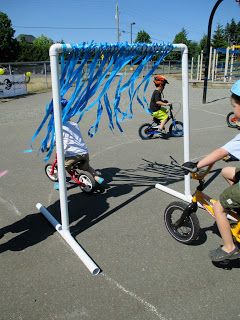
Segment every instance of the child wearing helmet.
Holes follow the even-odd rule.
[[[226,188],[220,195],[219,199],[213,206],[217,225],[223,241],[223,246],[211,251],[209,255],[212,261],[223,261],[227,259],[231,260],[240,258],[240,249],[234,244],[232,236],[229,222],[227,218],[227,212],[229,209],[236,210],[239,214],[240,204],[240,166],[238,167],[226,167],[222,169],[222,175],[230,185],[230,187]],[[223,158],[229,154],[240,160],[240,133],[226,144],[212,152],[197,163],[189,162],[182,165],[188,168],[192,168],[199,169],[203,167],[208,166]],[[236,118],[240,119],[240,79],[231,87],[231,102]]]
[[[159,131],[161,134],[163,130],[165,125],[169,119],[167,110],[166,106],[170,106],[171,105],[167,100],[163,100],[163,91],[165,87],[165,85],[169,83],[165,77],[161,75],[155,75],[153,81],[156,87],[152,95],[150,105],[150,110],[153,117],[161,121],[160,125],[156,127]]]

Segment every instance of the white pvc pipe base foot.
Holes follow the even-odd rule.
[[[186,202],[189,202],[190,203],[192,199],[192,196],[190,195],[186,195],[182,193],[176,191],[172,189],[167,187],[160,184],[156,184],[155,187],[160,190],[165,192],[178,198]]]
[[[72,249],[77,255],[92,274],[95,275],[99,274],[101,270],[100,269],[79,244],[72,236],[69,230],[62,230],[62,226],[61,225],[51,214],[42,204],[38,203],[36,207],[52,225],[56,230],[70,246]]]

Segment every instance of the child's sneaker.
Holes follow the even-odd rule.
[[[104,181],[105,180],[101,177],[97,176],[96,178],[95,176],[95,180],[98,184],[102,184]]]

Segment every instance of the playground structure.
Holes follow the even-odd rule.
[[[240,45],[233,45],[232,47],[224,48],[219,48],[215,49],[211,47],[210,50],[209,60],[208,79],[214,82],[225,82],[223,83],[229,82],[231,83],[237,80],[240,76]],[[197,62],[198,63],[194,64],[194,60],[192,57],[190,76],[190,80],[195,81],[203,81],[204,77],[203,60],[203,49],[197,58]],[[225,56],[225,60],[220,60],[218,56]]]
[[[107,81],[100,94],[101,98],[104,95],[106,106],[108,105],[108,99],[104,90],[109,87],[112,81],[126,63],[130,62],[138,55],[137,62],[141,61],[136,71],[132,74],[127,82],[121,88],[122,75],[117,85],[116,94],[118,94],[129,86],[130,102],[130,111],[131,109],[132,100],[136,94],[138,102],[143,106],[143,104],[137,93],[141,84],[145,83],[144,90],[145,92],[151,76],[161,62],[164,57],[172,50],[177,50],[182,52],[182,94],[183,108],[184,130],[184,161],[189,161],[189,119],[188,96],[188,49],[186,45],[182,44],[153,44],[149,45],[129,44],[121,44],[111,45],[105,44],[99,48],[96,44],[91,51],[88,52],[89,48],[86,44],[82,45],[58,44],[54,44],[50,49],[50,56],[53,100],[48,106],[44,120],[37,131],[38,134],[49,115],[50,117],[48,128],[52,126],[52,138],[55,134],[56,140],[56,147],[58,162],[59,192],[60,197],[61,223],[56,220],[51,214],[42,204],[38,203],[36,207],[46,218],[65,240],[79,257],[92,274],[96,275],[100,272],[100,268],[96,264],[76,241],[72,236],[69,230],[69,218],[66,187],[65,183],[66,179],[65,173],[62,131],[62,122],[66,120],[66,116],[70,112],[79,108],[79,100],[74,104],[74,100],[79,94],[82,98],[80,105],[80,109],[83,103],[87,104],[86,96],[92,91],[89,89],[97,88],[96,82],[98,71],[94,77],[93,71],[97,60],[93,60],[89,68],[89,75],[86,88],[82,95],[79,93],[83,87],[81,80],[81,76],[77,78],[78,74],[82,72],[82,64],[74,70],[74,58],[76,64],[80,58],[74,56],[75,53],[85,54],[86,61],[88,61],[89,55],[95,52],[99,57],[104,53],[103,65],[99,67],[104,70],[103,66],[107,63],[110,64],[116,61],[112,71]],[[171,189],[157,183],[156,188],[186,200],[190,201],[191,196],[190,189],[190,180],[189,176],[185,176],[185,189],[184,194],[179,193]],[[146,63],[157,54],[161,56],[138,86],[134,90],[134,82]],[[69,105],[66,106],[62,113],[60,102],[61,98],[66,92],[73,84],[77,84],[74,92],[69,100]],[[120,128],[118,120],[117,111],[126,117],[127,113],[121,112],[119,108],[119,102],[120,96],[116,95],[114,103],[114,114],[117,126]],[[62,66],[62,76],[59,80],[59,56],[67,53],[71,55],[67,66],[61,58]],[[94,129],[96,132],[103,107],[98,99],[97,122],[89,129]],[[42,145],[47,143],[51,132],[48,132],[47,136]],[[86,108],[89,110],[93,107],[93,103]],[[111,113],[108,108],[108,114],[111,119]],[[54,120],[52,114],[52,108],[54,113]],[[49,157],[53,151],[50,149]],[[128,56],[123,60],[124,55]]]

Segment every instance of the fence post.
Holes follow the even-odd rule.
[[[212,83],[214,80],[215,68],[216,54],[216,49],[214,49],[213,54],[212,69]]]
[[[201,50],[200,66],[200,70],[199,75],[200,75],[199,79],[201,82],[202,78],[202,72],[203,58],[203,50]]]
[[[230,77],[229,79],[231,82],[232,78],[233,69],[234,59],[234,52],[232,53],[231,57],[230,68]],[[233,51],[235,50],[235,46],[233,46],[232,49]]]
[[[191,65],[191,76],[190,78],[192,81],[193,77],[193,64],[194,60],[192,56]]]
[[[208,75],[208,79],[210,79],[211,75],[211,71],[212,57],[212,52],[213,48],[211,46],[210,49],[209,62]]]
[[[9,63],[9,74],[12,75],[11,65]]]
[[[227,47],[226,52],[225,66],[224,75],[224,82],[228,81],[227,80],[228,69],[229,59],[229,47]]]
[[[47,74],[47,69],[45,61],[44,63],[44,70],[45,76],[46,88],[48,88]]]
[[[217,78],[218,66],[218,61],[219,55],[217,51],[216,56],[216,61],[215,74],[215,79],[217,82]]]
[[[197,79],[196,79],[198,82],[199,78],[199,74],[200,60],[200,55],[198,55],[197,68]]]

